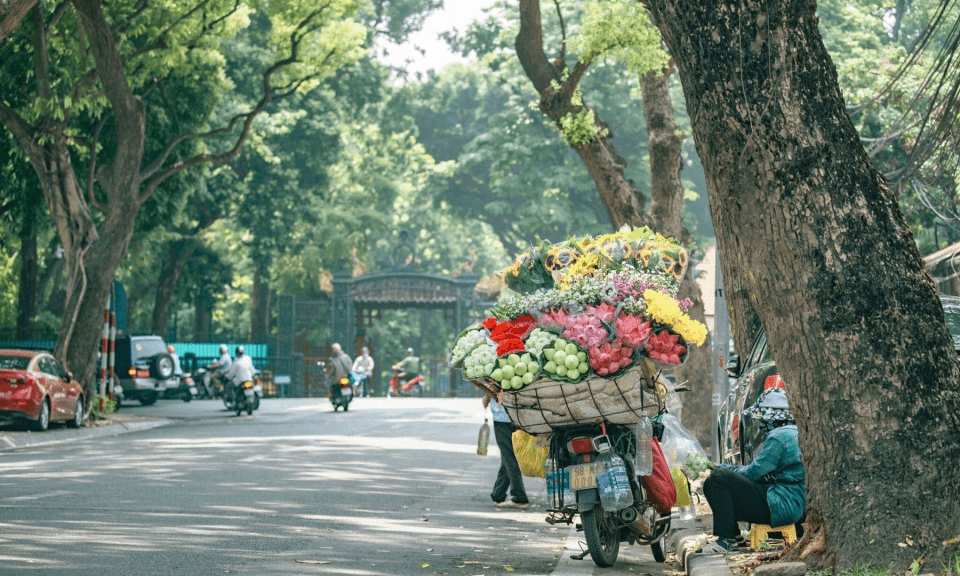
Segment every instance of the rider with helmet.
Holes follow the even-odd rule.
[[[256,370],[253,364],[250,356],[245,354],[245,348],[241,345],[237,345],[235,352],[236,356],[223,375],[225,380],[225,393],[236,394],[237,388],[245,382],[252,381],[256,374]]]
[[[232,360],[228,352],[228,348],[226,344],[220,344],[219,351],[220,356],[217,361],[209,364],[205,367],[210,373],[216,387],[222,389],[225,385],[224,374],[229,368],[232,363]]]

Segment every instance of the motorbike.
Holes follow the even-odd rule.
[[[366,395],[370,395],[370,376],[351,371],[350,376],[353,383],[352,385],[353,397],[362,397],[364,394],[364,390],[366,390]]]
[[[340,406],[346,412],[354,396],[352,379],[348,376],[342,376],[330,385],[330,399],[336,413]]]
[[[190,372],[184,372],[179,375],[179,385],[177,392],[184,402],[189,402],[194,398],[198,397],[199,392]]]
[[[394,371],[387,390],[387,397],[396,396],[409,396],[422,397],[424,394],[425,384],[425,380],[422,374],[411,375],[403,371],[401,365],[397,364],[392,367]]]
[[[248,415],[252,415],[253,411],[259,408],[261,398],[263,394],[261,385],[257,376],[252,379],[233,386],[233,398],[231,403],[236,414],[238,416],[245,410]],[[226,397],[232,394],[224,394],[226,403]]]
[[[602,421],[594,423],[553,428],[548,455],[550,463],[545,471],[548,487],[548,516],[545,520],[551,525],[561,522],[571,524],[578,514],[581,521],[577,528],[584,533],[589,555],[598,567],[610,567],[616,562],[621,542],[649,545],[654,559],[662,564],[666,557],[666,536],[670,530],[671,516],[668,505],[664,513],[659,512],[656,500],[647,488],[643,478],[637,475],[634,465],[637,443],[635,431],[629,426]],[[633,497],[633,504],[616,511],[603,509],[596,475],[602,471],[602,465],[598,460],[602,451],[608,447],[623,460]],[[653,438],[662,439],[663,425],[653,424]],[[661,399],[658,409],[659,416],[666,413],[667,409]]]

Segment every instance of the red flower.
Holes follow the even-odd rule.
[[[687,352],[686,347],[679,343],[680,337],[678,334],[673,334],[666,330],[664,330],[659,333],[650,337],[645,350],[650,358],[663,364],[681,364],[681,356]]]
[[[497,324],[497,319],[494,317],[490,317],[481,323],[488,331],[492,331]]]
[[[522,352],[524,349],[524,343],[518,338],[511,337],[499,342],[496,351],[497,356],[502,356],[514,352]]]

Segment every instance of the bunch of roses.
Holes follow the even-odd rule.
[[[510,353],[524,350],[524,340],[527,336],[537,325],[536,319],[530,315],[524,315],[512,320],[499,321],[494,317],[489,318],[481,324],[490,332],[490,337],[497,345],[496,353],[499,357]]]

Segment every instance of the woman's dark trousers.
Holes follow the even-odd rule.
[[[770,524],[771,517],[766,495],[768,487],[753,481],[738,472],[722,468],[715,468],[704,482],[703,491],[712,511],[713,519],[713,534],[721,538],[736,538],[741,535],[738,520],[756,524]]]
[[[513,449],[512,435],[517,426],[509,422],[495,422],[494,427],[495,438],[501,455],[501,463],[491,496],[495,502],[502,502],[506,500],[508,488],[510,492],[512,501],[519,503],[525,503],[529,502],[523,483],[521,471]]]

